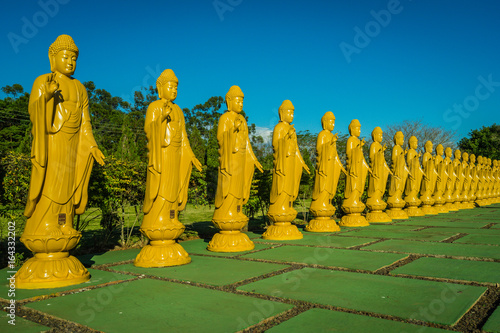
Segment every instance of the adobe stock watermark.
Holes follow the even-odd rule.
[[[387,27],[391,22],[393,16],[401,13],[404,7],[401,4],[399,0],[389,0],[387,4],[387,9],[382,9],[378,11],[371,10],[370,15],[374,18],[365,24],[364,29],[361,29],[358,25],[353,28],[355,35],[353,39],[353,45],[344,41],[339,44],[340,49],[347,63],[352,63],[352,54],[358,54],[371,43],[372,39],[376,37],[381,33],[382,29]]]
[[[96,315],[104,310],[106,306],[112,302],[116,294],[121,293],[124,289],[123,282],[118,284],[112,285],[104,287],[98,289],[97,293],[92,296],[87,296],[86,300],[80,304],[75,310],[77,315],[84,318],[85,323],[89,324],[95,319]],[[115,276],[119,279],[124,278],[118,274]]]
[[[481,101],[484,101],[490,97],[495,91],[496,87],[500,87],[500,82],[493,81],[492,74],[489,74],[487,78],[480,76],[476,79],[480,82],[475,88],[474,93],[464,98],[461,104],[453,103],[453,109],[447,109],[443,114],[443,120],[448,123],[453,122],[452,128],[456,130],[461,126],[463,119],[468,119],[472,112],[478,109]]]
[[[7,276],[8,286],[7,295],[9,299],[9,305],[5,307],[7,314],[8,319],[8,324],[15,326],[16,324],[16,301],[15,297],[16,293],[16,287],[15,282],[16,280],[15,275],[18,271],[14,271],[15,267],[16,245],[15,241],[16,233],[15,231],[16,225],[14,221],[8,221],[8,231],[7,250],[8,268],[11,269],[7,271],[8,277]]]
[[[24,15],[21,19],[22,25],[21,24],[20,34],[11,31],[6,35],[15,53],[19,53],[19,46],[22,44],[26,44],[38,34],[39,30],[47,25],[50,19],[55,17],[59,13],[60,5],[68,4],[70,0],[39,0],[37,3],[40,9],[34,13],[30,19]]]
[[[156,87],[156,79],[160,76],[162,72],[161,68],[159,64],[156,64],[156,66],[153,70],[149,65],[145,67],[145,71],[148,73],[143,77],[142,82],[142,86],[136,85],[138,86],[134,86],[131,90],[131,94],[128,95],[122,94],[121,97],[124,101],[129,101],[134,102],[134,95],[136,91],[141,91],[143,87],[144,88],[148,89],[150,85],[151,86]]]
[[[231,12],[244,1],[242,0],[213,0],[212,4],[221,22],[224,21],[224,15],[227,11]]]

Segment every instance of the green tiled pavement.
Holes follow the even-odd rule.
[[[391,272],[391,274],[406,274],[411,275],[444,278],[479,282],[500,283],[500,263],[494,262],[485,262],[465,260],[434,258],[420,258],[412,262],[396,269]]]
[[[463,237],[454,241],[454,243],[480,244],[499,245],[500,245],[500,235],[482,235],[472,234]],[[500,247],[498,250],[500,251]]]
[[[444,227],[431,227],[433,228],[428,228],[418,231],[423,234],[427,233],[436,234],[434,233],[450,232],[458,234],[459,233],[467,234],[490,235],[495,235],[500,236],[500,230],[490,229],[465,228]]]
[[[370,237],[383,238],[406,239],[416,239],[430,241],[439,241],[444,240],[456,234],[457,233],[451,232],[444,232],[432,234],[433,233],[427,233],[423,234],[418,231],[405,231],[407,232],[385,230],[371,229],[365,229],[349,234],[349,236],[356,237]]]
[[[483,330],[487,332],[496,332],[496,333],[500,332],[500,308],[497,308],[494,312],[490,317],[483,327]]]
[[[354,238],[344,237],[345,236],[350,236],[352,232],[342,233],[340,235],[328,235],[316,233],[303,232],[304,238],[299,240],[286,240],[282,241],[259,239],[253,240],[260,243],[281,244],[295,244],[302,245],[319,246],[328,247],[345,248],[365,244],[376,240],[378,239],[358,238],[359,239]]]
[[[207,248],[208,243],[203,240],[199,239],[198,240],[186,241],[180,243],[186,251],[190,254],[201,254],[215,256],[227,257],[231,257],[239,255],[250,252],[251,251],[237,252],[225,253],[208,251]],[[259,244],[255,243],[255,247],[252,251],[264,249],[270,247],[270,245]]]
[[[261,259],[310,264],[314,264],[332,267],[341,267],[355,269],[369,270],[373,271],[385,266],[389,265],[401,259],[406,257],[406,255],[386,253],[379,253],[327,248],[318,248],[291,246],[283,246],[281,247],[267,250],[242,256],[244,258],[248,258]]]
[[[91,279],[87,282],[75,285],[57,288],[47,289],[15,289],[15,298],[17,301],[38,296],[45,296],[67,291],[72,290],[80,289],[111,282],[128,280],[134,278],[133,276],[91,269],[87,269],[91,275]],[[8,295],[9,288],[7,279],[10,275],[7,269],[2,269],[0,272],[0,281],[2,281],[0,285],[0,298],[11,299]]]
[[[458,321],[461,317],[476,301],[486,290],[486,288],[439,282],[339,271],[308,268],[304,268],[239,287],[238,289],[256,293],[296,299],[361,311],[366,311],[406,318],[451,325]]]
[[[440,329],[420,326],[394,321],[342,312],[319,309],[311,309],[279,325],[274,327],[267,331],[271,333],[282,333],[325,332],[354,333],[364,333],[368,332],[373,333],[404,332],[411,333],[427,333],[450,332]]]
[[[500,252],[498,247],[486,245],[458,244],[450,243],[439,243],[402,240],[387,240],[362,248],[364,249],[371,250],[395,252],[410,253],[421,254],[440,255],[475,258],[485,258],[500,259]]]
[[[95,266],[99,265],[115,263],[125,261],[134,260],[139,253],[141,249],[131,249],[127,250],[109,251],[105,253],[84,255],[78,257],[79,260],[87,267]]]
[[[107,332],[230,332],[243,329],[259,322],[264,319],[278,314],[293,307],[290,305],[242,296],[224,292],[150,279],[141,279],[110,287],[101,288],[78,294],[74,294],[29,304],[28,307],[45,312],[57,317],[85,325],[97,330]]]
[[[423,220],[425,219],[417,220],[410,219],[398,223],[398,225],[403,225],[426,226],[450,227],[459,228],[481,228],[489,224],[491,222],[483,221],[476,221],[478,220],[463,222],[465,221],[450,221],[447,219],[439,220],[435,219],[431,219]]]
[[[280,270],[289,267],[286,265],[244,261],[221,258],[201,257],[193,257],[190,264],[178,266],[159,268],[146,268],[136,267],[132,264],[127,264],[111,267],[111,269],[120,272],[129,272],[168,278],[186,281],[202,283],[213,285],[225,285],[235,283],[250,278]]]
[[[30,333],[49,332],[50,328],[30,321],[18,316],[15,317],[15,321],[11,322],[14,324],[9,324],[10,318],[5,316],[4,312],[0,312],[1,316],[0,323],[0,332],[11,333]]]

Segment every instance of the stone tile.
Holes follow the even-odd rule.
[[[93,286],[111,282],[128,280],[134,278],[133,276],[91,269],[87,269],[91,275],[91,279],[87,282],[75,285],[58,288],[46,289],[15,289],[15,299],[18,301],[39,296],[53,295],[59,293],[72,290],[77,290]],[[11,299],[8,295],[9,288],[7,279],[11,276],[6,268],[5,269],[0,270],[0,281],[2,281],[0,285],[0,298]]]
[[[481,228],[489,224],[491,222],[483,221],[476,221],[478,220],[470,221],[457,221],[441,220],[435,219],[421,220],[415,221],[410,219],[405,221],[399,222],[398,225],[404,225],[427,226],[447,227],[464,228]]]
[[[386,253],[379,253],[364,251],[347,250],[327,248],[318,248],[291,246],[284,246],[267,250],[242,256],[242,258],[248,258],[272,260],[290,263],[296,263],[315,264],[332,267],[341,267],[355,269],[360,269],[373,271],[385,266],[389,265],[401,259],[406,257],[406,255]]]
[[[432,258],[424,257],[391,271],[391,274],[406,274],[411,275],[462,280],[479,282],[500,283],[500,263],[494,262],[487,262],[464,260],[437,258]]]
[[[243,329],[270,317],[291,309],[291,305],[257,299],[235,294],[151,279],[141,279],[110,287],[101,288],[78,294],[74,294],[29,304],[28,307],[41,311],[60,318],[79,323],[100,331],[109,332],[230,332]]]
[[[308,268],[297,270],[251,283],[237,289],[255,293],[295,299],[356,310],[389,315],[407,319],[415,319],[449,325],[456,323],[469,309],[486,290],[487,288],[414,279],[340,271]]]
[[[453,242],[456,243],[478,244],[500,245],[500,235],[483,235],[471,234],[458,239]],[[498,250],[500,251],[500,247]]]
[[[158,268],[148,268],[136,267],[132,264],[127,264],[111,267],[112,270],[119,272],[128,272],[155,276],[193,282],[203,283],[213,285],[225,285],[235,283],[243,280],[272,272],[289,267],[288,265],[263,263],[221,258],[203,257],[193,257],[191,263],[186,265]]]
[[[445,232],[452,232],[457,234],[460,233],[466,234],[489,235],[495,235],[500,236],[500,230],[490,229],[465,228],[445,227],[431,227],[433,228],[429,228],[421,230],[419,232],[424,234],[429,233],[433,234]]]
[[[483,327],[483,331],[489,332],[493,332],[497,333],[500,332],[500,308],[497,307],[497,308],[489,318]]]
[[[399,322],[395,321],[366,316],[343,312],[333,311],[322,309],[311,309],[272,328],[266,331],[272,333],[281,333],[326,332],[353,333],[364,333],[368,332],[373,333],[401,332],[414,333],[428,333],[449,332],[449,331]]]
[[[421,254],[440,255],[475,258],[483,258],[500,259],[500,252],[498,247],[485,245],[460,244],[450,243],[423,242],[407,240],[387,240],[362,248],[368,250],[372,250],[393,252],[412,253]]]
[[[401,239],[411,239],[431,241],[439,241],[444,240],[457,234],[453,232],[429,233],[422,234],[418,231],[391,231],[388,229],[384,230],[372,229],[365,229],[354,232],[348,236],[361,237],[374,237],[378,238]],[[414,229],[416,227],[411,227]]]

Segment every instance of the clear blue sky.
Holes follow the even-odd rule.
[[[277,110],[283,99],[290,99],[296,107],[294,124],[298,130],[320,131],[320,117],[327,111],[333,111],[337,118],[336,131],[346,133],[349,122],[357,117],[362,125],[362,136],[368,137],[373,127],[388,125],[406,120],[423,119],[427,124],[458,130],[458,138],[467,135],[470,130],[500,122],[500,2],[495,0],[467,1],[462,0],[340,1],[313,0],[303,1],[278,0],[272,1],[251,0],[113,1],[42,0],[38,1],[2,1],[0,56],[1,69],[0,86],[20,83],[29,92],[36,76],[49,72],[48,47],[59,34],[70,34],[81,51],[75,76],[82,82],[91,80],[99,87],[130,101],[133,91],[144,85],[153,84],[162,70],[172,67],[180,81],[177,105],[190,108],[213,96],[224,96],[231,85],[239,85],[245,94],[244,108],[251,122],[260,127],[273,128],[278,120]],[[463,105],[461,114],[452,108],[454,104]]]

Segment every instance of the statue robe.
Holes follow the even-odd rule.
[[[172,209],[179,211],[183,210],[187,202],[188,184],[191,172],[194,155],[189,144],[185,127],[185,122],[183,113],[179,106],[170,102],[171,112],[166,118],[162,120],[167,111],[164,100],[157,100],[149,105],[147,110],[144,129],[148,140],[148,160],[146,188],[143,210],[145,214],[149,213],[157,201],[158,196],[175,205]],[[158,205],[163,205],[163,201],[158,201]]]
[[[336,140],[331,132],[327,130],[322,130],[318,135],[316,149],[317,161],[314,188],[312,198],[314,200],[319,200],[322,193],[326,192],[326,197],[329,201],[333,198],[336,192],[337,186],[341,171],[343,167],[339,158],[336,147]]]
[[[373,142],[370,147],[370,159],[373,175],[369,177],[368,194],[368,198],[377,198],[381,199],[385,192],[390,169],[389,168],[386,162],[382,145],[378,142]],[[378,179],[374,177],[376,175]]]
[[[389,189],[389,196],[394,196],[396,195],[401,196],[404,190],[409,171],[406,163],[403,149],[398,145],[394,145],[392,153],[392,160],[393,176],[391,177],[391,181]]]
[[[38,77],[35,81],[31,92],[28,111],[33,125],[32,130],[33,140],[31,152],[32,170],[27,204],[24,213],[28,220],[25,232],[33,232],[32,224],[44,222],[59,224],[59,214],[66,214],[66,223],[72,223],[74,214],[83,214],[88,200],[88,184],[94,159],[91,153],[91,149],[97,146],[92,132],[88,107],[88,96],[85,88],[77,79],[69,78],[69,84],[74,84],[76,95],[76,101],[66,101],[57,92],[51,99],[47,100],[45,89],[45,85],[52,74],[45,74]]]
[[[347,141],[346,149],[347,161],[347,176],[344,197],[345,199],[349,199],[354,195],[354,201],[359,201],[363,192],[369,167],[364,157],[360,140],[354,136],[350,136]]]

